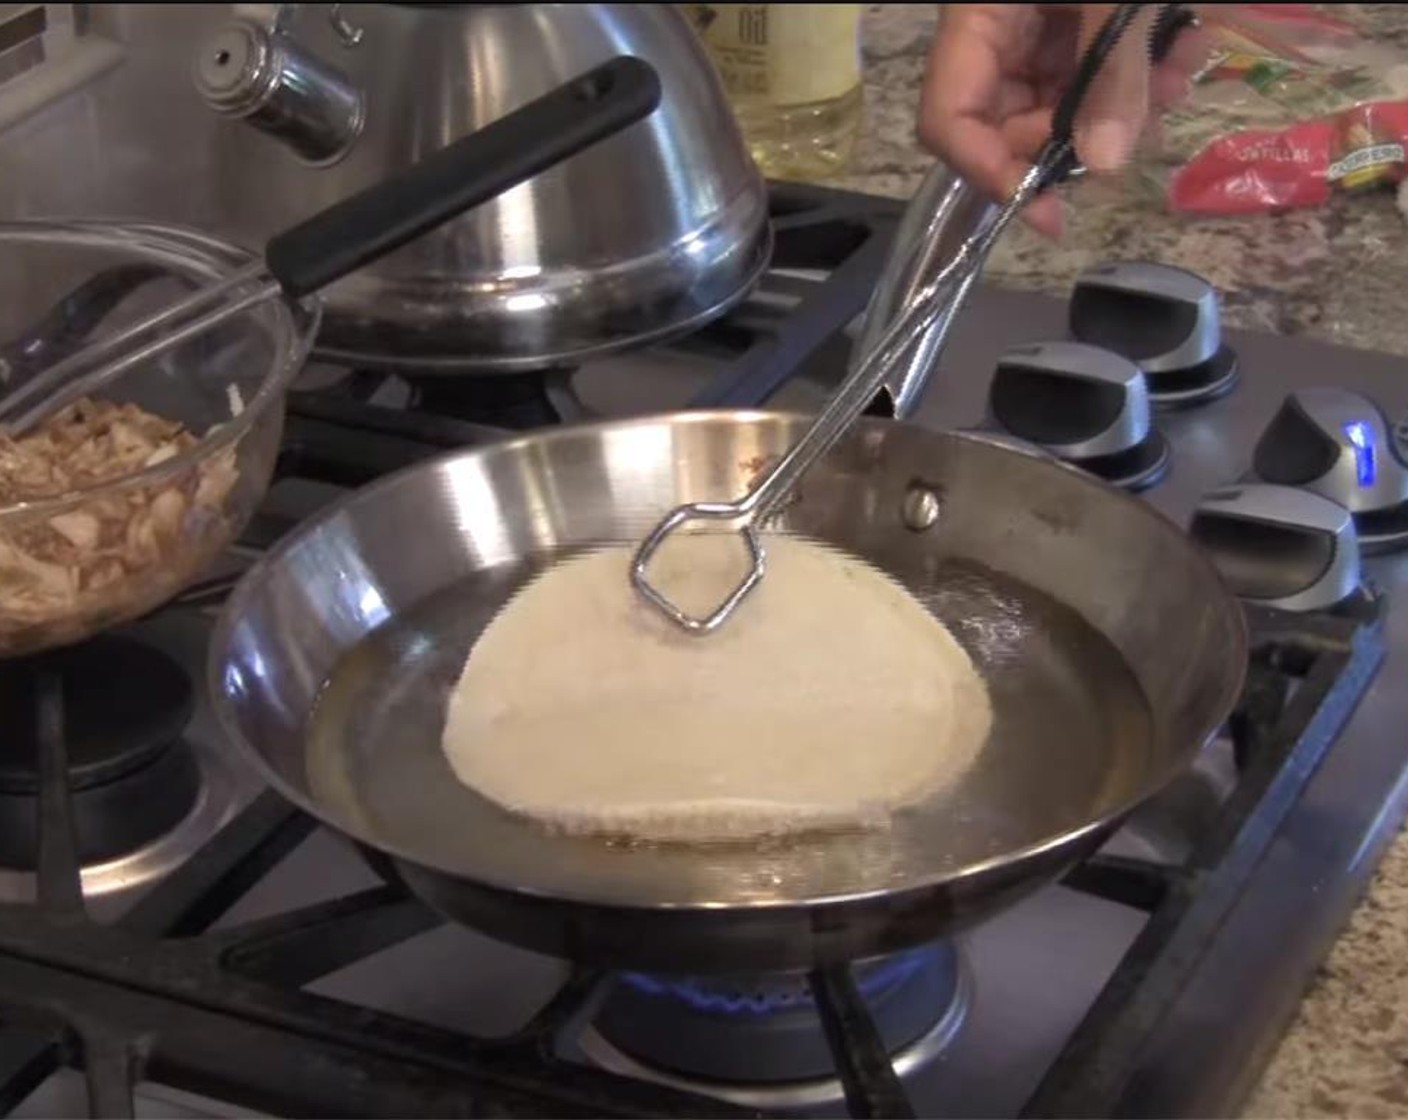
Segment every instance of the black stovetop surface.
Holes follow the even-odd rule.
[[[71,757],[78,746],[50,716],[61,709],[65,672],[41,667],[25,684],[36,710],[34,819],[37,851],[36,900],[0,903],[0,1104],[14,1112],[59,1068],[83,1070],[92,1115],[131,1115],[138,1084],[154,1081],[248,1110],[294,1115],[735,1115],[766,1111],[593,1068],[564,1043],[591,1019],[619,977],[573,968],[527,1024],[488,1039],[308,990],[311,984],[436,927],[440,920],[393,882],[369,886],[245,922],[231,923],[244,898],[314,832],[313,823],[267,790],[253,799],[191,857],[111,918],[92,918],[82,894]],[[1305,812],[1325,758],[1357,748],[1339,736],[1384,658],[1385,598],[1371,587],[1336,613],[1302,616],[1248,607],[1253,649],[1246,688],[1224,740],[1233,782],[1177,860],[1110,848],[1069,871],[1060,889],[1106,900],[1138,916],[1138,930],[1059,1049],[1020,1094],[1022,1115],[1192,1114],[1226,1108],[1266,1057],[1292,995],[1318,960],[1372,867],[1372,861],[1317,863],[1319,908],[1298,933],[1277,923],[1301,895],[1276,890],[1268,875],[1286,877],[1276,855]],[[810,188],[775,189],[779,268],[829,274],[778,315],[751,306],[679,345],[709,358],[717,372],[689,398],[692,406],[758,405],[843,339],[839,329],[863,309],[899,211],[893,202]],[[578,406],[545,380],[492,402],[427,397],[414,381],[361,374],[293,393],[279,477],[346,488],[450,449],[549,420]],[[834,1058],[846,1112],[859,1116],[929,1115],[946,1100],[895,1072],[852,966],[805,976],[806,1003]],[[1216,1007],[1188,1008],[1246,947],[1247,900],[1263,897],[1264,934],[1284,940],[1278,955]],[[1396,779],[1334,822],[1338,851],[1374,852],[1402,814]],[[1185,1083],[1190,1016],[1205,1015],[1219,1052],[1194,1085]],[[243,544],[255,553],[291,526],[288,515],[269,509],[252,524]],[[217,605],[230,580],[214,575],[166,612],[194,612]],[[974,1115],[976,1097],[946,1104]]]

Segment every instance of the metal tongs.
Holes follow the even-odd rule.
[[[695,635],[708,634],[722,625],[765,575],[765,553],[756,527],[780,508],[807,470],[854,424],[894,372],[937,325],[941,336],[965,301],[995,242],[1024,207],[1041,192],[1082,172],[1073,147],[1075,120],[1096,74],[1144,5],[1120,4],[1080,59],[1074,80],[1057,105],[1049,138],[1009,201],[965,239],[929,281],[919,286],[896,317],[878,336],[801,438],[741,499],[728,502],[700,502],[680,505],[667,514],[637,548],[630,576],[636,590],[680,628]],[[683,610],[648,580],[647,565],[669,535],[690,522],[726,521],[737,526],[750,553],[750,571],[712,613],[700,618]],[[1148,46],[1155,62],[1166,56],[1178,33],[1197,19],[1184,5],[1161,5]],[[936,360],[943,341],[929,345],[929,361]]]

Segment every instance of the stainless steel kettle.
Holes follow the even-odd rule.
[[[662,104],[650,117],[340,282],[327,291],[319,353],[365,366],[393,365],[423,374],[498,373],[565,365],[695,328],[741,300],[766,267],[772,249],[765,184],[747,151],[715,71],[690,25],[672,4],[483,4],[243,5],[199,46],[192,68],[195,86],[212,110],[232,119],[218,130],[214,158],[220,206],[235,237],[256,242],[445,145],[615,55],[632,54],[652,63],[663,83]]]

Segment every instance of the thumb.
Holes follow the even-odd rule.
[[[1075,130],[1076,155],[1090,170],[1099,173],[1112,173],[1123,167],[1133,156],[1149,111],[1151,64],[1148,47],[1158,5],[1148,5],[1133,20],[1094,78],[1077,118]],[[1118,6],[1113,4],[1083,4],[1078,48],[1084,52]]]

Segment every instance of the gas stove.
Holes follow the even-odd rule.
[[[238,547],[178,602],[97,642],[0,672],[0,711],[13,738],[0,773],[0,1105],[15,1115],[930,1115],[1226,1115],[1249,1089],[1405,812],[1407,694],[1391,683],[1408,651],[1408,552],[1396,552],[1392,503],[1354,512],[1327,500],[1307,513],[1291,499],[1337,480],[1372,490],[1394,463],[1373,425],[1357,414],[1320,439],[1303,434],[1344,402],[1314,397],[1319,387],[1356,390],[1397,418],[1408,406],[1401,359],[1215,328],[1196,278],[1116,269],[1064,298],[981,288],[963,317],[915,421],[1040,447],[1127,486],[1200,536],[1247,601],[1254,654],[1236,714],[1187,775],[1061,881],[958,939],[818,973],[717,978],[591,972],[446,925],[231,761],[205,694],[204,649],[222,598],[242,569],[303,517],[355,486],[440,452],[542,424],[707,405],[814,409],[845,370],[854,330],[900,214],[894,201],[799,186],[775,186],[776,265],[754,296],[720,322],[675,343],[513,382],[450,381],[313,363],[294,390],[277,483]],[[1112,356],[1143,348],[1140,368]]]

